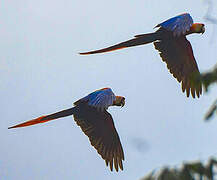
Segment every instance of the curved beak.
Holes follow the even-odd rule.
[[[205,27],[203,26],[201,31],[202,35],[205,31]]]
[[[122,108],[125,104],[125,99],[124,97],[121,101],[121,106]]]

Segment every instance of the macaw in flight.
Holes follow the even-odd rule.
[[[182,91],[185,92],[185,90],[188,98],[191,90],[192,98],[195,98],[195,92],[198,98],[199,98],[202,93],[202,84],[198,81],[191,81],[200,75],[196,61],[194,57],[192,48],[190,42],[186,39],[186,35],[194,33],[204,33],[205,29],[204,24],[198,23],[193,23],[193,20],[189,13],[185,13],[180,15],[179,15],[169,19],[157,25],[158,29],[153,33],[137,35],[133,39],[105,48],[93,51],[80,53],[82,55],[101,53],[108,52],[129,47],[135,46],[142,45],[153,42],[155,47],[159,52],[162,59],[167,65],[167,67],[172,74],[178,81],[182,83]]]
[[[119,169],[123,170],[122,160],[124,160],[124,154],[122,146],[120,140],[119,136],[114,125],[113,119],[111,115],[107,110],[110,106],[125,106],[125,98],[121,96],[116,96],[110,88],[104,88],[95,91],[84,97],[80,99],[74,103],[75,107],[58,112],[48,115],[42,116],[37,118],[8,128],[8,129],[28,126],[40,123],[44,123],[48,121],[53,120],[67,116],[73,115],[75,120],[77,124],[82,130],[89,138],[91,144],[97,151],[105,161],[107,166],[110,165],[111,172],[113,169],[113,162],[117,173]]]

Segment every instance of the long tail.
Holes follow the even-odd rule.
[[[100,53],[108,52],[113,51],[120,49],[121,49],[134,46],[142,45],[153,42],[154,41],[159,39],[159,33],[155,32],[153,33],[137,35],[134,37],[136,38],[123,42],[120,43],[106,48],[101,49],[88,52],[79,53],[80,55],[84,55]]]
[[[74,112],[74,107],[69,109],[68,109],[58,112],[48,115],[44,116],[42,116],[38,118],[31,120],[25,122],[14,126],[8,128],[8,129],[22,127],[29,126],[40,123],[44,123],[48,121],[53,120],[67,116],[72,115]]]

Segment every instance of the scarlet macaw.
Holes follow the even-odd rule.
[[[110,88],[103,88],[91,93],[83,98],[80,99],[74,103],[75,107],[58,112],[48,115],[42,116],[38,118],[13,126],[8,128],[8,129],[21,127],[28,126],[53,120],[67,116],[73,115],[77,125],[81,127],[82,131],[88,136],[91,144],[97,151],[105,161],[107,166],[110,165],[111,172],[113,169],[113,162],[117,172],[120,167],[120,169],[123,170],[122,160],[124,160],[124,154],[120,140],[120,139],[114,125],[113,119],[111,115],[107,110],[109,106],[124,106],[125,102],[125,98],[121,96],[115,96],[115,95]]]
[[[192,97],[195,98],[195,94],[196,92],[198,99],[202,93],[202,86],[200,82],[192,81],[193,78],[200,74],[198,68],[196,61],[194,57],[192,48],[190,42],[186,39],[186,35],[194,33],[204,33],[205,29],[204,24],[198,23],[193,23],[193,20],[189,13],[185,13],[180,15],[179,15],[169,19],[157,25],[158,29],[156,32],[146,34],[136,35],[135,38],[103,49],[93,51],[80,53],[82,55],[101,53],[112,51],[129,47],[141,45],[154,42],[155,49],[158,50],[163,61],[166,63],[169,70],[178,81],[182,83],[182,91],[185,92],[185,90],[188,98],[191,90]]]

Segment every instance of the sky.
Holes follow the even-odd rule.
[[[18,179],[27,180],[92,179],[115,180],[124,179],[128,180],[139,179],[154,169],[158,169],[164,165],[179,165],[184,161],[199,160],[206,161],[209,156],[217,154],[217,146],[216,135],[217,123],[216,119],[206,124],[203,119],[205,113],[216,97],[217,87],[213,85],[208,92],[198,99],[187,98],[185,94],[181,92],[181,87],[168,71],[152,44],[130,48],[110,53],[87,56],[80,56],[78,52],[92,50],[105,47],[131,38],[135,35],[154,31],[153,27],[159,23],[173,16],[186,12],[191,14],[195,22],[205,23],[206,31],[203,35],[197,34],[188,36],[193,48],[195,57],[201,72],[205,72],[216,64],[217,37],[212,35],[216,28],[204,19],[207,9],[206,1],[142,0],[133,1],[129,0],[112,0],[105,2],[97,0],[88,1],[72,0],[40,0],[36,1],[30,0],[9,1],[1,2],[0,11],[0,46],[1,50],[0,57],[0,100],[1,107],[0,136],[0,178],[10,180]],[[8,130],[7,127],[47,114],[71,107],[73,102],[95,90],[104,87],[111,87],[116,95],[126,96],[126,103],[123,108],[112,107],[108,110],[112,115],[125,153],[124,172],[111,172],[94,148],[90,144],[88,139],[76,124],[71,116],[47,123],[24,128]],[[217,2],[215,2],[213,12],[217,12]],[[216,18],[217,14],[213,14]]]

